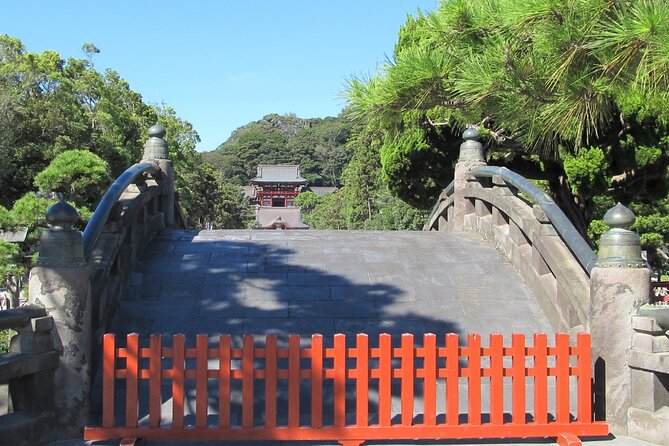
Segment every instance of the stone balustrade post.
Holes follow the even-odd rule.
[[[589,328],[592,338],[592,351],[595,364],[595,412],[598,419],[606,418],[612,433],[616,435],[628,435],[628,409],[632,403],[631,386],[631,374],[628,365],[628,352],[631,347],[634,334],[632,319],[641,305],[649,301],[650,272],[641,256],[639,235],[629,229],[636,218],[631,210],[619,203],[605,214],[604,222],[612,229],[602,235],[599,247],[598,259],[591,273],[590,280],[590,309]]]
[[[476,128],[470,126],[463,134],[464,141],[460,146],[460,150],[459,159],[455,167],[454,182],[454,199],[453,230],[460,231],[464,229],[464,225],[465,215],[474,212],[474,208],[464,195],[464,189],[466,189],[470,180],[470,172],[473,167],[486,165],[483,147],[479,140],[481,136]]]
[[[62,199],[50,208],[45,215],[51,227],[42,233],[40,240],[40,255],[37,266],[31,269],[29,280],[29,302],[44,306],[48,315],[52,317],[54,322],[53,336],[54,346],[59,355],[59,364],[54,375],[54,401],[59,427],[59,437],[64,438],[80,434],[89,416],[91,351],[92,336],[91,327],[91,289],[89,272],[84,258],[82,236],[80,232],[71,227],[80,219],[77,211]]]
[[[169,158],[168,142],[163,138],[166,136],[166,130],[161,124],[156,124],[148,130],[150,138],[146,142],[144,146],[144,152],[142,162],[153,162],[157,164],[163,174],[162,182],[163,186],[164,201],[163,211],[165,218],[165,225],[168,227],[174,227],[175,193],[175,176],[172,162]]]

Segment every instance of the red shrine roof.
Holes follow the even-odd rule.
[[[265,165],[262,164],[257,166],[257,176],[251,180],[254,183],[306,183],[306,180],[300,176],[300,166],[298,165],[275,164]]]

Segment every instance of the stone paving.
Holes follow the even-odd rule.
[[[447,234],[434,232],[306,231],[254,231],[220,230],[216,231],[168,231],[152,241],[136,266],[118,310],[114,331],[120,334],[131,332],[193,335],[198,333],[243,335],[290,334],[310,335],[317,332],[327,337],[337,333],[352,335],[363,332],[373,336],[379,333],[482,333],[521,333],[552,332],[534,297],[508,262],[483,240],[471,233]]]
[[[472,233],[335,231],[221,231],[167,231],[153,240],[136,266],[119,307],[112,331],[122,335],[134,331],[141,335],[185,333],[191,339],[200,332],[211,335],[232,334],[234,343],[240,346],[242,334],[278,334],[280,342],[290,334],[298,334],[306,338],[315,332],[327,337],[337,333],[352,335],[363,332],[373,336],[383,333],[479,333],[485,336],[496,331],[505,335],[517,333],[553,332],[535,299],[512,267],[497,251],[476,235]],[[625,437],[596,442],[602,446],[646,446],[651,444]],[[146,441],[151,446],[203,446],[216,443]],[[95,442],[73,440],[52,446],[117,445],[119,441]],[[555,443],[498,440],[491,443],[534,445]],[[93,424],[100,402],[95,396],[101,394],[99,382],[94,392]],[[426,444],[490,444],[462,441],[420,442]],[[295,444],[316,445],[312,442],[271,442],[277,445]],[[164,402],[163,413],[169,413],[170,400]],[[262,443],[224,443],[254,446]],[[412,442],[391,442],[396,445]]]

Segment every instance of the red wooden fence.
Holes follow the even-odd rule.
[[[460,345],[458,334],[446,334],[440,346],[436,335],[424,334],[420,347],[414,344],[414,335],[404,333],[399,347],[393,347],[391,335],[381,334],[375,347],[365,334],[356,335],[354,346],[348,346],[346,337],[338,333],[327,348],[321,335],[312,335],[309,347],[301,346],[299,336],[289,336],[287,347],[279,347],[276,336],[267,336],[264,346],[258,347],[253,336],[244,336],[241,348],[234,348],[230,336],[220,336],[213,347],[207,335],[198,335],[194,347],[187,347],[184,335],[175,335],[166,347],[160,335],[151,335],[147,346],[141,346],[138,334],[128,334],[125,346],[119,346],[113,333],[104,336],[102,427],[86,427],[85,440],[99,440],[129,437],[170,440],[335,440],[345,445],[358,445],[367,440],[526,437],[558,437],[561,442],[578,440],[576,436],[608,435],[608,424],[592,420],[590,335],[581,333],[572,347],[567,334],[558,334],[550,347],[547,334],[535,334],[532,345],[527,347],[524,334],[514,334],[508,346],[500,334],[492,334],[484,347],[479,334],[467,335],[467,345]]]

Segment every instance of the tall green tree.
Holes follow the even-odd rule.
[[[478,125],[493,159],[529,177],[544,180],[553,196],[584,235],[591,224],[597,225],[607,203],[620,199],[645,216],[651,204],[664,200],[667,194],[667,168],[669,161],[666,102],[669,94],[669,5],[666,0],[584,0],[580,1],[494,0],[479,2],[453,0],[442,3],[436,11],[409,18],[400,31],[392,60],[371,78],[352,78],[347,91],[351,113],[380,146],[382,170],[393,194],[419,207],[435,201],[441,186],[453,175],[448,163],[455,161],[459,136],[468,125]]]
[[[112,181],[108,163],[98,156],[86,150],[68,150],[55,157],[47,167],[35,177],[34,183],[42,193],[61,192],[70,201],[76,205],[86,207],[92,211]]]

